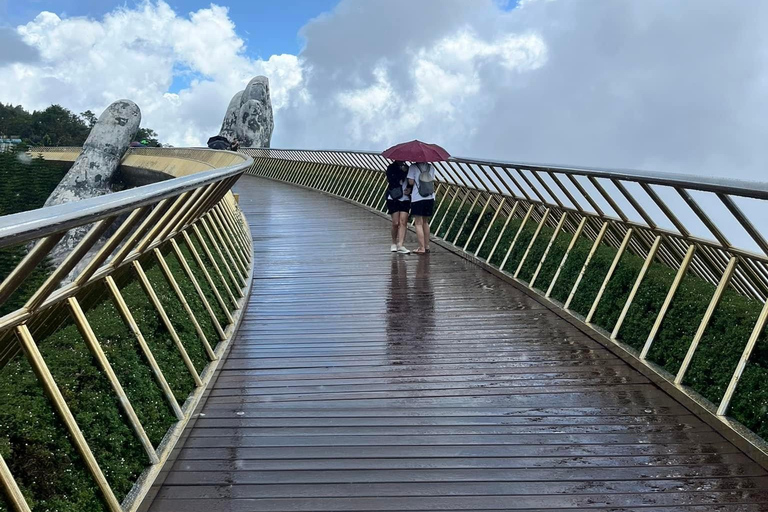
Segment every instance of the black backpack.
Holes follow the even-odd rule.
[[[386,176],[388,183],[388,187],[387,194],[394,200],[398,200],[403,197],[404,193],[401,184],[402,180],[408,174],[403,171],[402,166],[397,166],[393,163],[388,166],[386,172]]]

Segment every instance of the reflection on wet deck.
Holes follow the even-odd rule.
[[[247,176],[236,186],[253,232],[256,274],[249,308],[235,343],[202,411],[150,508],[154,511],[355,511],[604,509],[768,511],[768,478],[764,470],[632,368],[528,296],[481,269],[438,247],[427,257],[389,254],[388,222],[357,207],[320,194]]]

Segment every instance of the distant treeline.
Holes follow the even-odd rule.
[[[16,106],[0,103],[0,134],[8,136],[20,136],[25,146],[82,146],[98,117],[89,109],[79,115],[59,105],[52,105],[43,110],[29,112],[20,105]],[[157,134],[150,128],[141,128],[134,139],[138,141],[146,140],[149,146],[155,147],[163,145],[157,140]]]

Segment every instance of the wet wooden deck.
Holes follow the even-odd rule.
[[[636,371],[531,298],[483,270],[438,247],[427,257],[391,255],[387,221],[352,205],[316,193],[247,176],[236,186],[253,231],[256,273],[248,311],[224,368],[150,510],[158,512],[517,510],[569,509],[731,511],[768,510],[768,478],[765,471]]]

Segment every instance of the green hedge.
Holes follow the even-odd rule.
[[[48,162],[39,157],[31,159],[25,155],[12,152],[0,152],[0,216],[26,211],[42,207],[49,196],[66,173],[69,166]],[[21,307],[32,294],[44,281],[52,270],[46,262],[36,268],[9,300],[0,307],[0,317]],[[26,246],[23,244],[0,249],[0,282],[11,272],[26,254]]]
[[[19,354],[0,370],[0,453],[5,458],[30,505],[35,511],[60,511],[64,512],[107,510],[99,492],[42,390],[25,357]],[[122,500],[148,464],[147,456],[125,418],[106,378],[98,369],[79,332],[62,305],[44,320],[30,326],[45,359],[118,499]],[[82,303],[88,319],[153,445],[157,447],[176,420],[133,335],[119,314],[103,283],[92,284],[83,294]],[[180,406],[194,389],[194,383],[167,331],[132,268],[125,268],[114,277]],[[142,265],[196,369],[201,373],[208,363],[207,354],[186,313],[153,255],[149,254],[141,259]],[[175,256],[164,246],[167,262],[210,343],[215,346],[219,339],[212,322]],[[200,270],[190,259],[194,274]],[[6,504],[0,502],[0,510],[9,510]]]
[[[717,405],[721,399],[762,307],[762,302],[749,299],[729,288],[716,310],[683,382]],[[653,343],[648,359],[674,374],[679,368],[714,292],[715,286],[689,273],[684,277]],[[768,341],[763,333],[734,396],[729,414],[762,437],[768,440],[768,388],[764,384],[768,379]],[[677,271],[659,263],[652,263],[623,322],[618,339],[638,351],[643,347]],[[611,332],[645,261],[627,251],[622,257],[606,288],[593,318],[593,323]],[[569,308],[582,315],[587,315],[616,255],[616,249],[603,243],[597,248]],[[445,216],[439,235],[453,241],[465,215],[469,216],[464,228],[458,236],[457,246],[463,246],[483,208],[480,203],[470,212],[468,203],[461,206],[460,197],[449,209],[447,203],[432,221],[436,227]],[[552,297],[561,303],[566,301],[594,243],[583,235],[575,243],[553,289]],[[556,237],[534,286],[541,291],[548,288],[572,238],[571,234],[561,233]],[[523,282],[529,282],[553,234],[553,228],[546,226],[541,229],[518,276]],[[538,225],[530,219],[521,231],[504,267],[505,271],[514,273]],[[521,223],[521,218],[517,217],[510,221],[491,260],[493,264],[499,267]],[[487,258],[506,220],[500,216],[491,227],[488,238],[479,253],[480,257]],[[492,219],[492,213],[486,211],[468,251],[474,251]],[[448,233],[448,227],[455,215],[454,227]]]

